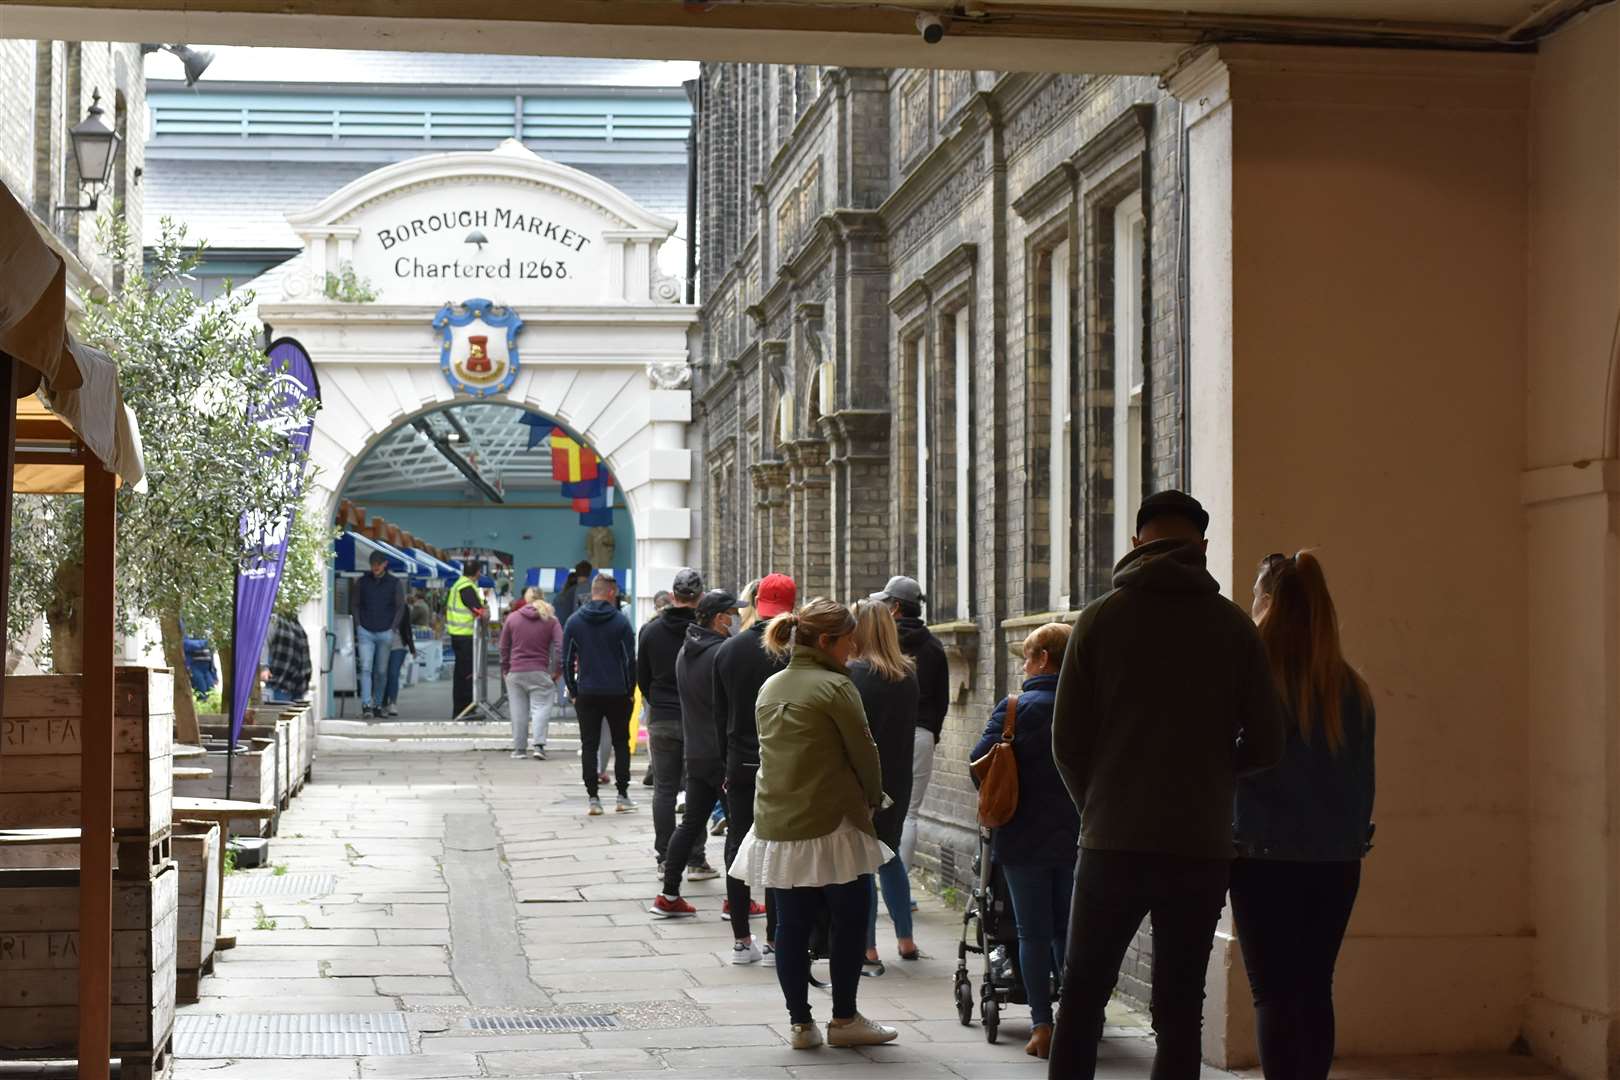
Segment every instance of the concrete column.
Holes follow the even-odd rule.
[[[1529,362],[1523,491],[1528,533],[1528,693],[1533,713],[1526,754],[1531,794],[1530,891],[1536,950],[1524,1033],[1532,1051],[1567,1074],[1584,1078],[1620,1078],[1620,395],[1620,361],[1614,332],[1620,301],[1620,11],[1608,7],[1574,23],[1540,46],[1532,95]]]
[[[1258,559],[1268,552],[1318,547],[1339,606],[1346,654],[1371,682],[1378,712],[1378,832],[1337,974],[1339,1049],[1342,1054],[1504,1049],[1521,1034],[1535,943],[1529,889],[1525,540],[1519,497],[1526,327],[1527,57],[1223,46],[1178,72],[1172,87],[1187,106],[1190,184],[1191,482],[1211,513],[1210,565],[1230,596],[1246,604]],[[1254,1061],[1248,989],[1229,922],[1218,937],[1210,969],[1206,1056],[1234,1066]]]

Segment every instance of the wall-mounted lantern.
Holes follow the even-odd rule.
[[[88,196],[88,202],[83,205],[57,206],[58,211],[71,212],[94,211],[98,207],[99,190],[110,178],[115,160],[115,152],[120,136],[101,119],[105,111],[99,106],[99,91],[93,91],[92,103],[84,120],[69,131],[80,184]]]

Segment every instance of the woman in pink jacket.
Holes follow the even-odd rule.
[[[512,759],[524,759],[526,746],[532,742],[530,752],[535,759],[545,760],[545,742],[555,694],[555,680],[560,673],[560,651],[562,628],[539,587],[525,589],[522,605],[511,612],[504,621],[500,636],[501,670],[509,702],[513,736]]]

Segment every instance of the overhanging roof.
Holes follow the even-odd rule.
[[[0,350],[24,366],[17,387],[21,397],[18,402],[19,441],[62,442],[62,432],[53,430],[50,420],[84,443],[108,469],[126,483],[139,484],[144,474],[137,420],[121,400],[115,363],[103,353],[75,340],[67,328],[66,265],[41,237],[35,221],[4,186],[0,184]],[[27,487],[18,479],[16,491],[83,490],[72,486],[53,470],[78,466],[29,466],[53,471],[34,475]],[[37,389],[42,401],[31,394]]]

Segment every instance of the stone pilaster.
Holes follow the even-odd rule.
[[[890,575],[888,547],[892,505],[888,446],[891,414],[885,409],[843,409],[821,421],[831,433],[828,440],[833,516],[837,529],[832,559],[833,589],[840,598],[859,598],[881,588]]]
[[[787,493],[788,480],[787,467],[783,461],[761,461],[749,467],[755,497],[752,518],[752,549],[754,561],[749,577],[760,577],[773,572],[789,572],[789,559],[785,550],[790,528]]]
[[[785,447],[789,464],[789,494],[791,509],[794,576],[799,581],[801,598],[832,595],[830,516],[830,485],[827,443],[820,438],[803,438]]]

